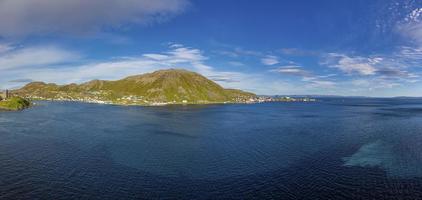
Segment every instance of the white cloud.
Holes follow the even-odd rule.
[[[279,52],[282,54],[290,56],[316,56],[320,54],[320,52],[311,50],[307,50],[295,48],[283,48],[278,51]]]
[[[404,20],[398,23],[397,28],[400,33],[407,38],[409,38],[417,43],[418,46],[422,46],[422,8],[416,8],[405,17]]]
[[[269,70],[272,72],[276,72],[282,74],[295,76],[306,77],[311,76],[313,75],[309,72],[303,69],[299,66],[291,65],[287,66],[282,66],[275,69]]]
[[[279,73],[285,75],[296,76],[301,77],[301,80],[306,83],[305,87],[310,88],[333,88],[336,86],[336,82],[330,80],[326,80],[328,79],[335,76],[334,74],[330,74],[326,75],[318,76],[307,70],[306,70],[299,66],[295,65],[290,65],[286,66],[283,66],[270,70],[270,72],[274,72]]]
[[[10,69],[10,68],[33,67],[39,67],[45,65],[59,64],[74,60],[80,57],[75,53],[66,51],[54,46],[41,46],[39,47],[35,47],[11,50],[11,48],[7,49],[0,57],[0,70]]]
[[[170,62],[178,63],[183,62],[201,62],[207,59],[205,56],[203,56],[202,52],[198,49],[184,47],[180,47],[178,48],[174,48],[170,51],[167,52],[167,53],[171,59],[167,60]]]
[[[275,56],[268,55],[266,56],[265,57],[261,59],[261,62],[265,65],[274,65],[279,63],[279,61],[277,57]]]
[[[0,35],[7,36],[11,36],[33,34],[42,34],[55,32],[64,33],[72,33],[83,34],[110,27],[117,28],[130,24],[143,24],[162,21],[167,19],[184,11],[189,4],[188,0],[71,0],[67,1],[61,0],[0,0]]]
[[[375,74],[376,70],[375,64],[376,64],[382,60],[382,58],[367,58],[358,56],[354,57],[346,56],[348,55],[333,53],[331,53],[327,55],[326,60],[322,63],[331,67],[336,68],[346,73],[351,74],[356,73],[362,75],[371,75]]]
[[[404,21],[409,22],[417,22],[422,21],[422,8],[417,8],[415,9],[406,16]]]
[[[144,57],[149,58],[153,60],[161,61],[169,59],[169,56],[168,55],[156,54],[143,54]]]
[[[184,46],[184,45],[177,43],[169,43],[169,47],[172,48],[180,48]]]
[[[400,51],[396,54],[396,56],[409,62],[410,62],[410,64],[414,63],[418,63],[422,62],[422,47],[414,48],[416,47],[409,47],[403,46],[405,47],[401,47]]]
[[[407,47],[403,47],[399,50],[390,55],[374,55],[366,57],[360,56],[351,56],[344,54],[330,53],[325,56],[321,64],[332,68],[336,68],[342,71],[346,74],[379,78],[386,81],[390,80],[394,81],[411,82],[415,82],[421,76],[416,72],[412,72],[413,67],[419,67],[422,56],[420,49],[418,49]]]

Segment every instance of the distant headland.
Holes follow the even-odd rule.
[[[10,92],[8,90],[4,90],[6,91],[0,93],[0,111],[14,111],[21,110],[27,108],[31,105],[31,102],[21,97],[15,96],[11,96]]]
[[[28,84],[20,89],[12,91],[13,95],[19,96],[33,100],[73,101],[107,104],[128,105],[156,105],[179,104],[203,104],[226,103],[252,103],[277,100],[267,97],[259,97],[254,93],[233,89],[226,89],[216,83],[197,73],[181,69],[166,69],[140,75],[130,76],[117,81],[95,80],[80,84],[57,85],[52,83],[34,82]],[[293,99],[284,99],[286,101],[290,101]]]

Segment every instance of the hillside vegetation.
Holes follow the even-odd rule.
[[[168,70],[161,70],[151,73],[127,77],[123,79],[114,81],[95,80],[80,84],[59,85],[40,82],[33,82],[14,92],[19,95],[34,99],[65,100],[104,102],[120,104],[142,104],[165,103],[200,103],[233,102],[241,102],[256,96],[255,94],[233,89],[225,89],[216,83],[197,73],[178,69],[170,69]]]
[[[13,97],[11,98],[6,100],[0,101],[0,110],[2,110],[15,111],[24,109],[30,106],[31,104],[29,101],[23,98],[19,97]]]

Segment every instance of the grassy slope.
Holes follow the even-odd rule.
[[[58,94],[62,95],[65,94],[71,96],[82,96],[92,94],[99,91],[103,97],[108,100],[114,100],[121,97],[131,95],[141,96],[148,101],[161,102],[181,102],[185,100],[189,102],[196,103],[218,102],[231,101],[237,97],[248,98],[255,95],[251,93],[247,93],[239,90],[231,90],[222,88],[221,86],[197,73],[184,70],[177,70],[171,69],[169,70],[162,70],[151,73],[129,77],[115,81],[108,81],[96,80],[85,83],[79,85],[75,84],[60,86],[53,84],[47,84],[39,82],[31,83],[16,92],[22,95],[28,95],[28,94],[40,96],[47,98],[55,98]]]
[[[13,111],[20,110],[24,109],[30,106],[30,102],[27,100],[23,98],[19,97],[13,97],[9,99],[4,101],[0,101],[0,110],[9,110]]]

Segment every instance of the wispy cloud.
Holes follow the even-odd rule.
[[[0,3],[0,35],[5,36],[11,36],[33,34],[66,33],[71,33],[83,34],[111,27],[118,28],[130,23],[135,24],[144,24],[163,21],[184,11],[190,3],[186,0],[88,0],[76,0],[68,1],[46,0],[2,0]]]
[[[310,85],[309,85],[310,87],[321,88],[326,88],[324,89],[330,88],[334,88],[337,84],[337,83],[333,81],[323,80],[310,80]]]
[[[208,75],[208,79],[209,78],[214,81],[222,83],[230,83],[239,82],[241,81],[237,79],[232,77],[233,76],[228,76],[229,74],[225,73],[227,74],[220,74],[212,75]]]
[[[413,47],[403,46],[397,54],[396,52],[396,57],[402,61],[404,61],[409,65],[420,65],[420,64],[422,61],[422,47]]]
[[[408,71],[402,69],[390,68],[382,68],[377,70],[377,74],[381,76],[382,77],[388,77],[405,78],[418,78],[419,76],[413,73],[409,73]]]
[[[307,70],[303,69],[303,67],[295,65],[290,65],[286,66],[283,66],[270,70],[270,72],[274,72],[285,75],[292,76],[300,77],[302,82],[306,82],[306,83],[305,87],[310,88],[332,88],[336,86],[336,82],[327,79],[331,78],[331,77],[335,76],[335,74],[323,75],[316,75],[313,73]]]
[[[375,68],[374,65],[382,60],[382,58],[367,58],[358,56],[354,57],[352,57],[342,54],[334,53],[330,53],[325,56],[325,60],[321,63],[327,65],[330,67],[335,68],[336,68],[346,73],[351,74],[356,73],[362,75],[371,75],[375,74],[376,70],[376,66]]]
[[[417,42],[417,46],[422,46],[422,8],[416,8],[405,17],[402,21],[398,23],[397,28],[398,31],[404,36],[411,39],[412,41]]]
[[[415,65],[420,62],[419,57],[420,57],[419,53],[413,51],[409,52],[409,49],[406,48],[401,50],[390,55],[375,55],[366,57],[360,56],[350,56],[345,54],[331,53],[325,55],[322,59],[321,64],[329,67],[338,69],[343,72],[350,75],[369,76],[375,76],[380,77],[386,79],[412,79],[419,78],[418,74],[408,71]]]
[[[290,65],[286,66],[282,66],[275,69],[269,70],[272,72],[276,72],[281,74],[295,76],[305,77],[314,76],[308,71],[303,69],[302,67],[293,65]]]
[[[261,59],[262,64],[270,66],[270,65],[274,65],[279,63],[279,61],[278,57],[270,55],[269,55],[265,56],[265,57]]]
[[[2,70],[14,68],[29,67],[38,67],[48,65],[66,63],[75,59],[79,59],[79,54],[67,51],[66,51],[54,46],[37,46],[39,47],[34,47],[18,49],[6,48],[4,52],[0,56],[0,69]]]
[[[301,49],[297,48],[283,48],[279,50],[280,53],[284,55],[293,56],[315,56],[319,55],[319,52],[308,50]]]
[[[420,71],[419,73],[420,56],[418,52],[414,52],[414,48],[403,47],[399,50],[387,55],[374,55],[366,57],[362,56],[350,56],[342,54],[331,54],[329,59],[322,63],[324,65],[336,68],[353,78],[350,82],[343,80],[343,84],[351,91],[367,91],[362,93],[366,95],[368,91],[373,92],[383,91],[389,95],[394,94],[386,91],[392,91],[391,89],[403,88],[403,86],[410,87],[415,87],[416,83],[420,82]]]

